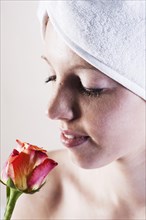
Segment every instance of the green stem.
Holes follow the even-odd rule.
[[[19,197],[19,196],[23,193],[19,191],[14,189],[10,188],[10,193],[9,197],[7,201],[7,203],[4,215],[4,220],[10,220],[14,209],[15,207],[16,202]]]

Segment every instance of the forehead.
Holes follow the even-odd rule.
[[[48,21],[46,29],[45,40],[45,52],[48,59],[51,64],[53,62],[54,64],[60,62],[63,64],[63,63],[67,63],[72,66],[76,64],[77,65],[81,65],[87,67],[87,68],[96,69],[96,68],[91,65],[79,56],[72,50],[68,47],[62,39],[56,32],[54,29],[54,28],[50,21]]]
[[[62,38],[58,35],[50,21],[48,21],[46,29],[45,38],[45,56],[50,68],[57,73],[62,75],[62,73],[70,73],[77,72],[81,73],[78,75],[85,77],[89,79],[89,77],[94,81],[101,79],[101,80],[105,80],[113,84],[113,83],[117,84],[116,82],[109,77],[104,74],[86,61],[79,56],[72,50],[68,47]]]

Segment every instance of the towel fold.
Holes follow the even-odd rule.
[[[69,0],[56,0],[54,1],[41,1],[39,5],[38,15],[41,23],[43,35],[45,35],[46,21],[49,17],[56,31],[61,36],[68,46],[82,58],[105,74],[145,100],[146,98],[145,87],[145,21],[145,1],[141,0],[140,1],[118,0]]]

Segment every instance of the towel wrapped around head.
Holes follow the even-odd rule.
[[[146,100],[145,91],[145,0],[136,1],[120,0],[70,0],[53,0],[51,1],[41,1],[39,6],[38,15],[41,23],[43,36],[45,35],[46,23],[48,18],[49,18],[57,33],[61,36],[68,46],[82,58],[102,72],[128,89],[142,98]]]

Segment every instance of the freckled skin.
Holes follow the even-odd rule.
[[[49,62],[48,64],[49,74],[53,79],[48,85],[48,117],[54,120],[58,120],[58,126],[64,129],[69,129],[83,134],[90,137],[87,143],[77,147],[49,152],[49,157],[58,162],[58,166],[49,174],[47,183],[39,192],[31,196],[25,195],[21,197],[17,204],[13,215],[13,219],[68,219],[121,219],[130,220],[145,219],[145,180],[145,105],[145,101],[105,75],[93,67],[81,58],[70,49],[66,45],[54,30],[50,22],[48,21],[45,40],[45,56]],[[84,88],[104,88],[100,94],[90,94]]]

